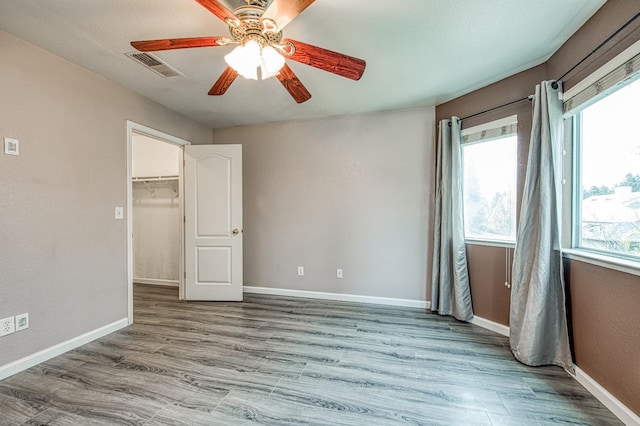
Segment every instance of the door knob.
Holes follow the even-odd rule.
[[[238,230],[240,229],[235,228],[237,229],[233,229],[233,232],[232,230],[233,235],[238,235],[240,231]]]

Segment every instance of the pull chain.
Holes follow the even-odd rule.
[[[505,283],[505,287],[510,288],[511,288],[511,282],[510,284],[511,279],[510,274],[511,274],[510,267],[510,251],[508,247],[506,248],[505,257],[505,275],[506,279]]]

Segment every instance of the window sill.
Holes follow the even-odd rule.
[[[562,249],[563,257],[571,260],[575,260],[630,274],[640,276],[640,262],[632,260],[612,257],[577,249]]]
[[[493,247],[511,248],[515,248],[516,243],[512,241],[500,240],[489,240],[469,239],[465,239],[465,244],[470,245],[488,246]]]

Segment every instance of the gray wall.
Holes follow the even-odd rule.
[[[0,136],[20,139],[20,157],[0,156],[0,318],[30,312],[30,329],[0,339],[0,365],[4,364],[123,318],[127,317],[126,221],[114,221],[114,205],[126,206],[126,118],[196,143],[211,143],[211,130],[98,76],[16,38],[0,30]]]
[[[342,117],[321,120],[279,123],[214,130],[214,144],[243,144],[244,194],[244,285],[419,300],[426,300],[426,278],[429,193],[432,183],[434,107],[409,110]],[[297,266],[305,266],[305,277],[297,277]],[[336,279],[336,268],[344,269],[344,279]]]

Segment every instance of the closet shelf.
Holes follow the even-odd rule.
[[[166,187],[172,188],[174,194],[172,198],[177,198],[179,194],[179,176],[159,176],[157,177],[140,177],[132,178],[132,184],[139,184],[135,186],[143,186],[150,193],[152,198],[156,198],[156,189],[160,189]]]

